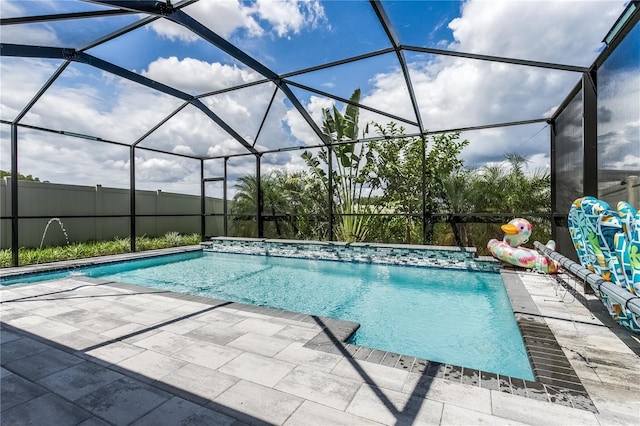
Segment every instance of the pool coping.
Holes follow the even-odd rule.
[[[369,362],[452,382],[475,386],[598,413],[594,404],[549,327],[544,320],[516,271],[503,268],[500,272],[533,370],[535,382],[483,371],[352,344],[345,342],[361,327],[358,323],[339,319],[310,315],[278,309],[166,291],[159,295],[211,305],[225,303],[227,307],[247,312],[314,324],[321,326],[321,331],[303,347],[324,352],[353,357],[353,359]],[[110,256],[106,258],[94,258],[20,267],[0,272],[0,277],[12,277],[27,274],[117,262],[201,250],[201,246],[185,246],[174,248]],[[138,291],[150,288],[131,284],[86,277],[68,278],[103,284]]]
[[[189,245],[137,252],[85,258],[38,264],[25,265],[14,267],[0,268],[0,278],[15,278],[24,275],[52,272],[106,264],[131,261],[147,258],[198,251],[202,251],[202,245]]]

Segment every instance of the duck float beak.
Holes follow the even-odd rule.
[[[501,228],[505,233],[509,235],[513,235],[518,233],[518,230],[516,226],[510,223],[508,224],[502,225]]]

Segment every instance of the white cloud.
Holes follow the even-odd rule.
[[[167,155],[163,155],[141,150],[136,152],[135,167],[136,165],[136,189],[141,190],[156,190],[160,189],[165,192],[177,192],[198,195],[200,192],[200,165],[199,161]]]
[[[204,113],[192,106],[188,106],[181,111],[165,123],[154,132],[141,142],[141,146],[164,150],[173,151],[176,146],[188,146],[194,155],[206,155],[212,146],[219,146],[223,140],[231,139],[228,134],[212,122]]]
[[[23,174],[30,174],[41,179],[57,183],[88,185],[92,186],[99,184],[108,187],[116,187],[125,188],[129,186],[129,151],[126,147],[122,147],[26,129],[19,129],[19,172]]]
[[[532,170],[541,167],[546,168],[549,163],[550,150],[549,137],[549,126],[543,123],[520,126],[487,129],[462,132],[460,140],[469,139],[469,145],[462,150],[461,157],[469,167],[479,167],[487,163],[494,163],[503,161],[506,154],[514,153],[524,156],[529,160]]]
[[[182,102],[159,92],[122,80],[121,78],[99,78],[100,82],[80,79],[71,87],[55,83],[39,100],[34,107],[21,122],[60,130],[64,130],[98,137],[124,143],[132,143],[166,116]],[[74,73],[75,68],[68,71]]]
[[[238,31],[243,30],[251,37],[259,37],[271,31],[279,37],[287,37],[292,34],[297,34],[306,27],[313,28],[326,21],[323,8],[318,0],[307,0],[303,1],[295,0],[258,0],[252,4],[246,4],[237,0],[201,0],[183,10],[216,33],[227,39]],[[171,40],[181,40],[189,43],[197,40],[197,36],[188,30],[163,19],[151,23],[151,28],[159,34]],[[260,22],[266,22],[270,28],[263,28]]]
[[[293,136],[307,144],[315,145],[321,143],[318,137],[301,115],[294,109],[289,109],[286,114],[286,122],[290,129]],[[332,107],[334,101],[323,97],[311,96],[310,101],[306,108],[314,122],[318,123],[322,123],[322,109]]]
[[[462,16],[449,22],[455,41],[449,46],[460,51],[519,58],[589,66],[601,47],[601,41],[624,7],[625,1],[552,1],[470,0],[462,4]]]
[[[411,55],[409,59],[412,81],[426,127],[432,130],[548,116],[578,80],[578,74],[455,58]],[[503,2],[470,0],[463,4],[462,16],[450,23],[456,41],[450,46],[461,51],[588,65],[600,47],[600,41],[622,8],[624,1],[592,2]],[[73,65],[66,72],[85,78],[71,87],[53,86],[35,107],[28,122],[126,142],[133,141],[176,108],[181,102],[104,74],[97,88],[84,74],[85,67]],[[257,36],[288,37],[324,23],[324,11],[319,3],[295,1],[246,3],[235,0],[213,1],[202,0],[188,7],[185,11],[224,37]],[[47,137],[25,136],[20,145],[33,152],[20,160],[21,172],[33,174],[52,181],[71,181],[128,185],[128,149],[106,150],[104,155],[89,151],[61,149]],[[183,154],[218,155],[247,152],[245,148],[218,127],[200,111],[189,105],[141,144]],[[234,66],[190,58],[167,57],[154,60],[141,74],[192,94],[200,94],[261,78],[256,73]],[[548,131],[535,134],[544,124],[496,129],[462,135],[473,142],[462,154],[469,165],[498,160],[515,146],[536,165],[544,166],[548,161]],[[11,119],[25,104],[51,74],[60,62],[4,58],[0,61],[2,80],[2,119]],[[321,142],[304,120],[279,94],[258,140],[260,147],[270,148]],[[226,111],[234,128],[249,141],[257,129],[273,89],[270,85],[268,90],[241,91],[202,100],[215,111]],[[413,111],[400,72],[371,75],[373,89],[363,94],[363,103],[400,116],[413,117]],[[188,181],[198,173],[169,160],[158,161],[145,157],[139,175],[153,183],[174,181],[181,186],[179,172],[186,173]],[[276,169],[297,170],[302,164],[297,151],[266,155],[263,172]],[[193,41],[195,36],[174,23],[158,22],[152,28],[172,40]],[[334,104],[328,99],[312,95],[307,109],[318,124],[322,121],[321,110]],[[253,171],[255,160],[252,156],[245,160],[230,161],[230,170],[236,173]],[[635,158],[616,158],[621,167],[634,164]],[[371,115],[362,109],[362,119]],[[628,126],[629,133],[638,127]]]
[[[0,61],[0,74],[2,81],[2,90],[0,90],[0,98],[1,102],[0,117],[6,120],[13,120],[19,112],[23,109],[51,75],[54,73],[61,61],[4,57]]]
[[[260,36],[262,33],[262,29],[251,15],[252,9],[246,7],[236,0],[202,0],[183,9],[195,19],[223,37],[228,37],[235,31],[241,28],[246,29],[249,34],[253,36]],[[166,19],[161,19],[153,22],[150,26],[151,29],[160,35],[173,41],[178,40],[189,43],[198,40],[198,36],[189,30]]]
[[[262,36],[263,30],[257,22],[254,16],[255,9],[237,0],[207,0],[200,1],[184,9],[188,13],[197,20],[205,25],[220,35],[226,38],[230,37],[233,33],[239,29],[245,29],[250,36]]]
[[[166,19],[157,19],[147,26],[146,28],[154,31],[159,35],[172,41],[180,41],[190,43],[197,41],[200,37],[188,29],[184,27]]]
[[[194,155],[194,151],[193,150],[190,146],[184,145],[176,145],[172,150],[171,152],[178,154],[189,155]]]
[[[256,9],[259,17],[269,22],[279,37],[284,37],[291,33],[296,34],[306,27],[315,28],[326,19],[322,5],[318,1],[292,0],[287,1],[257,0],[256,5]]]
[[[241,154],[246,153],[249,151],[236,140],[232,138],[226,137],[219,143],[213,146],[210,146],[207,151],[207,156],[213,157],[226,155],[233,154]]]
[[[627,154],[622,158],[618,161],[612,163],[612,169],[625,170],[636,170],[636,176],[638,176],[638,172],[640,169],[640,156],[638,155]]]
[[[2,39],[3,43],[46,46],[63,46],[54,29],[47,24],[36,27],[29,27],[14,25],[3,26],[2,31]]]
[[[142,181],[159,181],[159,175],[163,178],[161,181],[166,182],[178,181],[184,179],[185,175],[185,166],[176,160],[178,159],[170,158],[149,157],[151,158],[136,157],[136,178]]]
[[[142,70],[141,74],[152,79],[191,94],[199,94],[213,91],[257,80],[262,77],[255,72],[232,65],[226,65],[219,63],[213,63],[191,58],[185,58],[180,60],[174,56],[166,58],[160,58],[150,63],[146,70]]]
[[[412,83],[425,127],[429,130],[448,129],[549,117],[581,77],[579,74],[559,71],[451,57],[410,54],[408,59]],[[601,47],[601,40],[622,9],[624,1],[599,1],[585,2],[563,1],[495,1],[469,0],[463,4],[461,16],[449,24],[455,39],[448,48],[465,52],[583,65],[589,65]],[[495,129],[468,134],[471,144],[462,155],[472,164],[498,158],[517,147],[525,155],[536,156],[537,160],[548,156],[548,131],[536,136],[532,142],[523,145],[517,141],[526,140],[535,132],[525,125],[522,130]],[[363,96],[363,103],[409,118],[414,115],[411,104],[407,100],[402,75],[398,72],[376,75],[372,80],[374,89]],[[514,137],[514,131],[521,136]]]
[[[640,175],[640,123],[638,119],[640,92],[640,78],[635,70],[622,69],[609,69],[601,75],[606,79],[601,82],[599,89],[598,146],[598,155],[599,167],[605,169],[634,170],[636,175]]]
[[[17,17],[25,15],[25,11],[22,3],[12,0],[4,0],[0,5],[0,13],[2,13],[3,17]]]

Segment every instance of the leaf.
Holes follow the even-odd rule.
[[[346,154],[340,154],[338,157],[339,160],[342,167],[348,168],[352,166],[352,164],[349,155],[345,153]]]

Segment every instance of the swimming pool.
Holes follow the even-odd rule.
[[[130,283],[154,288],[215,298],[358,322],[362,325],[351,339],[351,343],[427,359],[530,380],[533,376],[526,351],[505,290],[499,274],[455,269],[427,268],[223,253],[196,252],[192,252],[50,273],[0,280],[5,285],[54,279],[72,275],[82,275]]]

